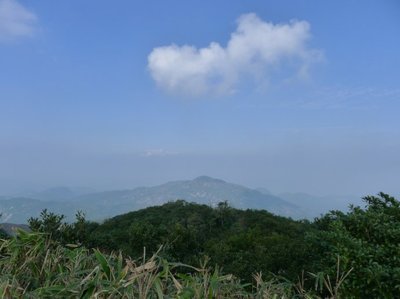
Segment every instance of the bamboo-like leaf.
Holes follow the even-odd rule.
[[[99,250],[95,249],[94,251],[97,261],[100,263],[101,267],[101,268],[106,275],[107,279],[111,280],[111,272],[110,267],[107,260],[104,256]]]

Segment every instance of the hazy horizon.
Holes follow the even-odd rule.
[[[252,1],[245,2],[209,1],[194,3],[174,1],[138,3],[126,0],[111,3],[107,1],[50,1],[0,0],[0,195],[64,186],[80,186],[102,191],[158,185],[169,181],[186,180],[205,175],[254,188],[263,187],[276,194],[284,192],[303,192],[318,195],[346,195],[363,196],[382,192],[400,195],[398,180],[400,169],[400,59],[400,4],[396,1],[337,1],[328,3],[317,1]]]

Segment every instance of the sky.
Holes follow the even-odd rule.
[[[400,149],[400,6],[398,0],[370,1],[284,1],[255,0],[243,1],[183,1],[79,0],[57,1],[0,0],[0,194],[58,186],[82,186],[101,190],[130,188],[207,175],[252,187],[263,187],[275,192],[306,192],[319,195],[336,194],[368,195],[381,191],[399,195]]]

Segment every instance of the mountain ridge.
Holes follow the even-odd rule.
[[[59,213],[66,215],[68,221],[73,221],[75,213],[79,210],[83,211],[89,220],[101,221],[114,216],[148,207],[161,205],[167,202],[181,199],[191,202],[213,206],[222,201],[226,201],[233,207],[240,209],[263,209],[278,215],[298,219],[307,217],[307,213],[298,205],[273,194],[266,194],[251,188],[208,176],[202,175],[190,180],[182,180],[170,181],[159,185],[120,190],[116,190],[88,193],[70,197],[70,190],[63,188],[53,188],[38,194],[45,194],[44,199],[40,198],[30,199],[26,197],[23,201],[15,199],[0,200],[0,211],[3,215],[4,221],[19,223],[25,223],[29,217],[37,217],[44,208]],[[57,197],[57,193],[62,194],[62,198]]]

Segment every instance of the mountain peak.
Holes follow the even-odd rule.
[[[212,177],[203,175],[204,176],[200,176],[194,179],[193,181],[209,183],[227,183],[224,180],[213,178]]]

